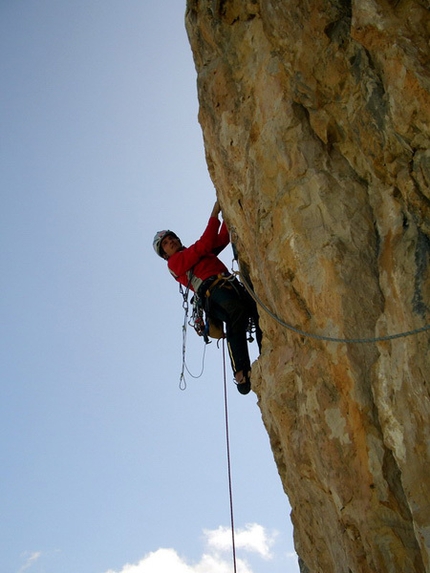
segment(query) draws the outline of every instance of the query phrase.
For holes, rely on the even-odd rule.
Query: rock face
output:
[[[208,165],[226,220],[233,230],[242,264],[248,269],[256,294],[275,315],[302,331],[334,338],[373,338],[419,329],[430,323],[430,2],[421,0],[187,0],[186,23],[197,71],[200,114]],[[430,469],[429,330],[403,337],[371,343],[342,343],[316,339],[290,331],[260,308],[264,342],[262,355],[253,367],[252,380],[286,494],[291,503],[296,545],[303,573],[397,572],[406,573],[430,571]]]

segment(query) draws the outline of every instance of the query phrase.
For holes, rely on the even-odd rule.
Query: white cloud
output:
[[[262,558],[269,559],[272,557],[270,551],[277,533],[269,534],[262,525],[255,524],[247,524],[245,528],[235,531],[235,545],[236,549],[241,549],[259,554]],[[230,550],[232,542],[231,529],[226,527],[220,526],[218,529],[204,532],[207,538],[209,546],[217,550],[222,551]]]
[[[110,570],[105,573],[165,573],[168,571],[170,573],[231,573],[232,567],[232,561],[224,559],[218,555],[214,554],[203,554],[199,563],[192,565],[187,564],[177,553],[174,549],[159,549],[156,551],[148,554],[142,560],[135,564],[127,564],[118,572]],[[237,569],[238,573],[253,573],[244,561],[237,559]]]
[[[192,569],[185,564],[178,555],[174,549],[160,549],[147,555],[137,564],[127,564],[122,568],[120,573],[165,573],[167,570],[175,573],[191,573]],[[115,573],[112,569],[106,573]]]
[[[118,572],[110,570],[105,573],[166,573],[166,570],[170,573],[232,573],[232,558],[231,529],[221,526],[217,530],[204,530],[207,547],[199,562],[195,564],[189,564],[173,549],[159,549],[146,555],[137,564],[127,564]],[[235,531],[235,543],[236,549],[256,553],[266,559],[271,559],[270,548],[274,542],[275,534],[269,535],[263,527],[257,524],[249,524],[243,529]],[[237,573],[253,573],[249,565],[236,556]]]
[[[40,558],[41,554],[40,550],[39,552],[34,552],[28,555],[28,553],[24,553],[23,556],[26,559],[25,562],[19,570],[18,573],[22,573],[28,569]]]

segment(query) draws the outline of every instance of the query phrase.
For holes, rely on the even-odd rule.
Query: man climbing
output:
[[[241,394],[248,394],[251,388],[250,377],[251,368],[247,342],[247,331],[250,318],[254,320],[258,345],[261,351],[261,331],[258,324],[258,316],[255,303],[239,282],[233,278],[224,264],[217,256],[229,243],[229,232],[224,222],[220,226],[219,215],[221,210],[217,201],[213,208],[206,228],[201,238],[188,248],[184,247],[176,234],[169,230],[159,231],[155,236],[153,244],[156,253],[167,261],[170,272],[178,282],[194,291],[205,303],[206,312],[211,318],[225,323],[227,343],[233,371],[238,390]]]

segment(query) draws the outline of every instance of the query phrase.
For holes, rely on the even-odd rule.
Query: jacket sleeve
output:
[[[185,248],[171,256],[168,260],[168,267],[174,276],[179,277],[183,275],[192,268],[203,257],[214,252],[218,245],[219,237],[218,231],[220,223],[217,217],[210,217],[206,228],[202,236],[194,244],[187,248]]]

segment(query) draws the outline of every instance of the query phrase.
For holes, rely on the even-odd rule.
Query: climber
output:
[[[256,305],[240,283],[228,271],[226,265],[216,256],[229,244],[229,232],[224,222],[220,226],[219,215],[221,210],[217,201],[213,208],[206,228],[201,238],[189,247],[184,247],[176,234],[169,230],[160,231],[154,236],[153,246],[156,253],[167,261],[169,270],[177,281],[194,291],[200,299],[204,300],[207,315],[211,318],[225,323],[227,343],[233,372],[238,390],[241,394],[248,394],[251,388],[250,375],[251,368],[247,342],[247,332],[249,321],[252,317],[255,325],[257,342],[261,351],[261,331],[259,327]]]

